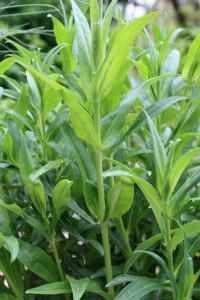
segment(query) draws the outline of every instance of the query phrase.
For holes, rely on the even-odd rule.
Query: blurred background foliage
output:
[[[55,45],[55,42],[51,32],[52,25],[51,18],[47,18],[51,14],[62,19],[62,6],[60,0],[16,0],[12,1],[4,0],[0,0],[0,40],[6,39],[10,36],[20,42],[28,48],[39,48],[48,49]],[[161,26],[168,28],[176,26],[187,28],[186,29],[183,42],[186,49],[187,47],[187,40],[190,41],[196,34],[199,29],[200,23],[200,0],[134,0],[126,1],[118,1],[118,5],[127,21],[129,21],[136,17],[142,16],[147,12],[151,10],[161,10]],[[0,51],[1,56],[12,51],[9,44],[1,43]],[[71,10],[70,0],[63,0],[68,18]],[[83,10],[87,10],[89,0],[76,1],[81,5]],[[104,0],[105,5],[109,4],[109,0]]]

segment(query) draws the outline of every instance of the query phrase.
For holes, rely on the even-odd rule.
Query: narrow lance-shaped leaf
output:
[[[151,13],[147,15],[134,21],[127,25],[125,25],[120,29],[116,35],[115,39],[109,52],[102,66],[97,74],[95,82],[95,86],[97,95],[102,99],[108,95],[111,90],[120,69],[120,68],[126,59],[131,49],[132,45],[138,34],[150,20],[158,14],[156,13]]]
[[[160,137],[154,124],[146,112],[144,112],[146,115],[148,126],[151,133],[152,143],[153,144],[154,160],[156,172],[156,178],[159,192],[160,191],[161,191],[163,186],[165,175],[166,166],[167,162],[167,157],[165,149]]]

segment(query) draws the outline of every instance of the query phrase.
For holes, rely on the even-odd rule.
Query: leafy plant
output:
[[[43,299],[47,295],[52,299],[89,299],[124,300],[164,299],[182,300],[199,299],[199,287],[198,252],[200,248],[199,193],[199,160],[200,156],[199,137],[199,65],[198,61],[199,35],[192,43],[185,57],[175,43],[181,31],[162,31],[155,22],[159,14],[154,12],[128,23],[124,22],[115,0],[106,8],[102,1],[92,0],[86,5],[71,1],[72,12],[70,19],[64,12],[64,21],[52,16],[52,23],[56,46],[47,52],[30,50],[12,40],[8,41],[17,51],[0,62],[1,83],[0,122],[0,174],[1,178],[0,193],[0,242],[1,298],[9,300],[26,300]]]

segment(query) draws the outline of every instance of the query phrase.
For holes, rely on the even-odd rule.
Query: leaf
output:
[[[63,162],[63,160],[61,159],[60,159],[53,161],[49,161],[48,163],[36,170],[35,170],[29,175],[29,179],[33,182],[37,181],[38,178],[48,172],[52,170],[60,167],[60,166]]]
[[[68,205],[68,207],[76,213],[85,220],[89,223],[93,225],[96,225],[96,223],[84,210],[80,208],[78,204],[73,200],[71,200]]]
[[[19,244],[17,239],[13,236],[5,236],[5,248],[10,252],[11,256],[11,263],[14,262],[17,257],[19,249]]]
[[[200,148],[196,148],[190,150],[181,156],[176,162],[170,171],[166,180],[166,183],[165,183],[167,191],[167,197],[169,198],[172,194],[181,176],[193,158],[199,154],[200,154]]]
[[[27,291],[25,292],[28,294],[32,294],[51,295],[55,295],[71,293],[71,289],[70,285],[68,281],[64,281],[60,282],[57,282],[49,284],[44,285],[39,287],[34,288]],[[100,285],[97,282],[93,281],[90,280],[87,287],[87,291],[90,292],[100,295],[102,297],[107,300],[110,300],[109,295],[101,289]]]
[[[122,284],[133,281],[136,278],[134,277],[136,276],[127,274],[123,274],[121,275],[120,275],[111,280],[106,286],[107,287],[115,286],[121,284]]]
[[[11,57],[8,58],[0,62],[0,75],[4,74],[9,68],[10,70],[10,67],[14,64],[15,60],[15,58]]]
[[[133,276],[134,278],[131,283],[130,283],[123,289],[121,291],[116,297],[115,300],[138,300],[142,299],[145,295],[147,295],[156,290],[162,289],[166,289],[168,287],[168,283],[164,280],[161,280],[147,277],[137,276]]]
[[[96,182],[96,172],[94,164],[90,155],[86,148],[80,139],[78,139],[73,130],[70,126],[65,124],[63,128],[63,133],[71,147],[76,160],[80,170],[82,176],[85,181],[87,181],[87,180]]]
[[[104,249],[102,245],[97,241],[96,240],[88,239],[87,241],[90,245],[94,246],[92,247],[94,248],[99,252],[102,257],[104,256]]]
[[[109,218],[119,218],[125,214],[130,208],[132,204],[134,197],[134,186],[132,183],[128,183],[122,180],[113,185],[110,190],[108,194]]]
[[[21,88],[21,91],[15,107],[15,111],[21,116],[26,119],[26,118],[29,102],[28,88],[27,84],[23,84]],[[18,125],[20,128],[21,130],[24,126],[24,123],[20,121],[18,121]]]
[[[189,177],[188,178],[184,183],[178,190],[170,199],[169,204],[169,208],[168,210],[171,217],[175,216],[182,208],[182,203],[184,198],[189,191],[199,182],[200,178],[200,174],[198,173],[196,173]]]
[[[101,99],[105,98],[110,92],[117,77],[120,69],[122,65],[125,61],[132,47],[132,45],[138,34],[149,21],[158,14],[156,13],[151,13],[147,15],[136,20],[127,25],[122,26],[118,31],[116,35],[111,48],[103,64],[97,74],[95,81],[96,92],[96,96],[97,96]]]
[[[187,98],[185,97],[173,96],[159,101],[154,104],[153,104],[146,109],[146,112],[149,116],[152,119],[158,115],[163,111],[171,106],[177,102],[187,100]],[[145,112],[141,112],[134,121],[131,125],[127,132],[121,137],[120,142],[121,142],[125,139],[133,132],[141,128],[146,122],[146,117],[144,113]]]
[[[186,57],[184,66],[182,72],[183,78],[188,81],[191,81],[192,83],[193,72],[194,74],[195,67],[198,63],[198,59],[200,52],[200,35],[199,33],[192,43],[189,49],[188,53]]]
[[[169,271],[167,265],[163,259],[157,254],[153,252],[149,251],[141,250],[135,250],[134,253],[137,254],[143,254],[153,257],[159,264],[168,275]]]
[[[17,215],[23,218],[24,216],[23,210],[17,205],[15,204],[8,204],[4,203],[2,199],[0,199],[0,207],[7,210],[12,212]]]
[[[92,58],[91,49],[91,31],[88,23],[86,18],[78,6],[75,1],[71,0],[73,12],[73,15],[75,20],[77,31],[77,39],[79,52],[80,70],[81,75],[81,79],[83,83],[83,86],[87,91],[88,85],[90,85],[91,79],[91,56]]]
[[[162,80],[165,80],[170,76],[165,74],[163,75],[154,77],[144,81],[144,82],[128,92],[128,93],[124,95],[121,101],[116,109],[104,117],[101,122],[102,132],[102,137],[104,148],[105,150],[109,150],[110,146],[111,147],[120,139],[121,131],[122,130],[128,113],[134,105],[134,101],[144,92],[144,90],[153,84],[158,82]]]
[[[159,242],[162,237],[162,234],[156,234],[150,238],[140,243],[129,257],[126,262],[124,268],[124,273],[127,273],[131,267],[139,257],[141,255],[139,251],[146,251],[144,250],[148,249],[158,242]],[[138,251],[136,255],[135,251]]]
[[[48,282],[54,282],[58,281],[60,277],[55,264],[50,256],[40,248],[29,243],[28,243],[21,240],[19,242],[19,248],[18,257],[17,255],[18,260],[32,272],[41,278],[47,281]]]
[[[154,160],[156,172],[156,176],[158,188],[158,189],[160,192],[163,186],[165,176],[165,172],[167,163],[167,155],[163,144],[155,126],[150,118],[146,112],[144,112],[146,115],[148,125],[149,129],[150,129],[152,142],[153,146]]]
[[[58,295],[62,294],[71,293],[71,289],[70,285],[68,281],[64,281],[62,282],[57,282],[40,286],[40,287],[33,288],[26,291],[26,294],[31,294],[48,295]]]
[[[10,294],[5,293],[1,293],[0,296],[1,296],[1,300],[17,300],[15,297]]]
[[[53,192],[53,197],[52,199],[56,214],[57,219],[59,219],[60,215],[67,209],[67,206],[71,199],[71,187],[73,183],[74,182],[67,180],[69,179],[63,179],[54,187]]]
[[[143,193],[151,208],[152,209],[157,221],[160,228],[161,230],[162,226],[162,221],[161,223],[162,217],[163,205],[162,203],[159,195],[152,185],[147,181],[146,180],[135,175],[129,172],[121,170],[116,170],[112,171],[104,172],[104,177],[119,176],[126,176],[130,178],[135,184],[136,183]]]
[[[73,298],[75,300],[79,300],[81,299],[83,295],[86,290],[89,283],[89,279],[88,278],[80,279],[78,280],[72,277],[68,276],[67,275],[67,279],[68,279],[72,290]]]
[[[174,234],[172,238],[172,248],[174,249],[187,237],[191,236],[195,234],[199,234],[200,232],[200,222],[199,220],[195,220],[193,221],[183,225],[182,226],[181,228],[175,230]]]
[[[74,95],[75,94],[63,86],[61,85],[51,78],[40,72],[39,72],[31,66],[26,64],[23,60],[17,57],[16,61],[26,69],[45,82],[52,88],[58,91],[64,98],[68,105],[70,109],[72,126],[74,130],[78,137],[79,137],[94,148],[95,149],[102,149],[102,146],[100,142],[94,127],[93,122],[91,117],[87,111],[78,101],[78,97]],[[76,121],[79,120],[78,122]]]
[[[63,70],[66,75],[67,75],[74,71],[76,62],[75,61],[74,56],[73,58],[72,47],[70,37],[70,33],[68,28],[61,23],[57,18],[54,17],[52,18],[53,22],[53,29],[55,38],[58,45],[63,45],[61,44],[65,43],[65,48],[62,47],[60,50],[61,54],[61,58],[63,66]]]

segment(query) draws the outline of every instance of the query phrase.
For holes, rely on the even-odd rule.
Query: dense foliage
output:
[[[200,34],[195,38],[187,51],[183,48],[179,49],[176,42],[183,30],[168,31],[158,23],[158,13],[150,13],[129,23],[125,23],[113,0],[106,10],[101,0],[90,0],[90,5],[84,10],[72,0],[72,14],[70,18],[63,13],[64,19],[52,18],[53,31],[57,45],[46,53],[41,50],[30,50],[10,38],[8,42],[16,51],[0,62],[1,87],[0,114],[0,300],[80,299],[131,300],[191,300],[200,299],[199,275],[200,223],[199,218],[200,146],[199,120],[200,110],[199,95],[200,63]]]

